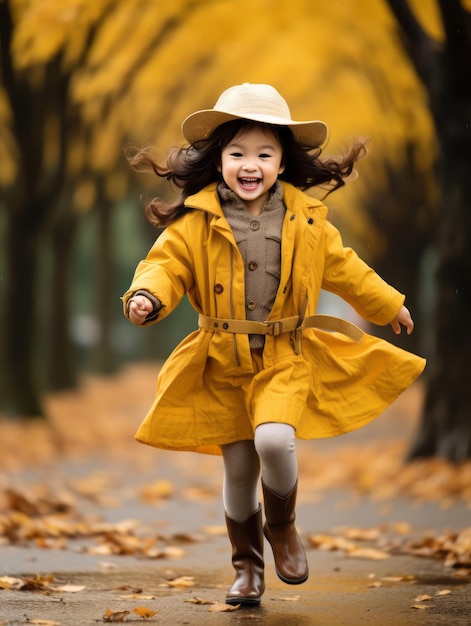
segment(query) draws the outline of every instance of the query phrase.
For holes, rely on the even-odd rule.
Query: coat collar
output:
[[[308,213],[313,209],[322,209],[325,217],[327,210],[323,203],[316,199],[309,196],[292,185],[280,180],[283,192],[283,200],[289,213],[297,213],[299,212]],[[187,198],[184,203],[187,207],[205,211],[217,217],[223,217],[223,213],[217,191],[218,182],[213,182],[197,193]]]
[[[217,183],[215,182],[207,186],[197,193],[186,198],[184,202],[184,206],[205,211],[217,217],[223,217],[223,213],[217,191]]]

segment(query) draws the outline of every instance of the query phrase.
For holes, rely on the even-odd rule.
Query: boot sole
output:
[[[261,598],[226,598],[225,603],[234,606],[238,605],[245,606],[256,606],[260,605]]]
[[[276,569],[276,573],[280,580],[287,584],[293,585],[297,585],[302,584],[307,581],[308,577],[309,577],[309,573],[305,574],[307,575],[302,578],[298,579],[289,579],[285,577]]]

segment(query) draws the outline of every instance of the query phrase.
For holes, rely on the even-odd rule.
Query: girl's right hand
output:
[[[129,318],[131,322],[137,325],[142,325],[145,321],[148,315],[153,311],[153,307],[152,303],[146,296],[142,295],[132,297],[129,301],[128,308],[128,312]]]

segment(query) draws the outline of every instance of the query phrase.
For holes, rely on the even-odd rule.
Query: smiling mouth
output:
[[[242,177],[244,178],[239,178],[239,184],[245,189],[253,189],[257,187],[261,181],[261,179],[260,178],[250,177]]]

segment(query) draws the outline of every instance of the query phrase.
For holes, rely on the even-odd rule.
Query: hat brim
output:
[[[199,141],[208,139],[216,128],[226,122],[237,119],[245,119],[262,123],[289,127],[293,134],[296,142],[305,146],[318,147],[325,142],[327,134],[327,127],[325,123],[319,120],[300,122],[274,116],[257,114],[238,115],[210,109],[195,112],[187,117],[183,122],[181,128],[183,134],[186,140],[192,145]]]

